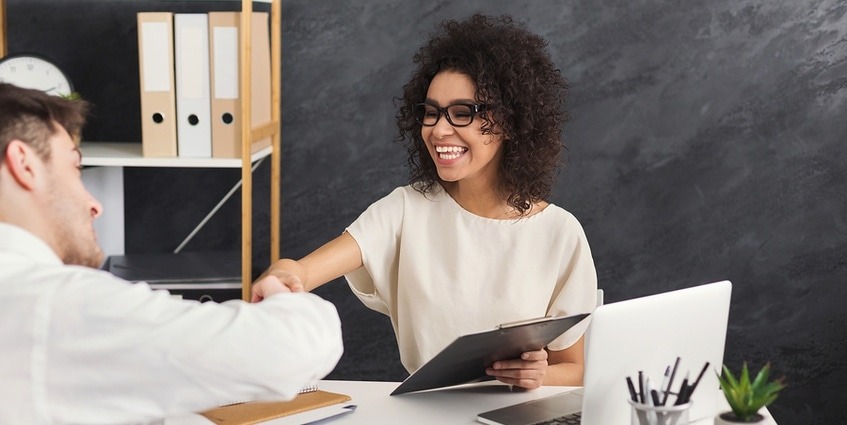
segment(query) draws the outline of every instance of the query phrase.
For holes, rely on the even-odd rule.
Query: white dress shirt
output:
[[[461,335],[490,330],[498,324],[546,316],[565,316],[591,312],[596,305],[597,277],[589,246],[582,227],[572,214],[553,204],[532,216],[513,220],[499,220],[477,216],[465,210],[438,185],[426,197],[409,186],[403,186],[371,205],[347,230],[357,242],[361,250],[364,267],[346,276],[353,291],[367,306],[390,316],[395,332],[402,363],[412,373]],[[578,341],[589,324],[585,319],[547,346],[552,350],[563,350]]]
[[[103,271],[77,266],[65,266],[46,243],[20,228],[0,222],[0,424],[115,424],[146,422],[181,413],[196,411],[222,404],[253,399],[292,399],[303,386],[330,373],[342,353],[340,320],[333,305],[310,293],[278,294],[255,304],[232,300],[221,304],[179,300],[162,291],[153,291],[145,284],[131,284]]]

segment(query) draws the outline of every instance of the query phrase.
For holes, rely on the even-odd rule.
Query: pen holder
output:
[[[690,402],[680,405],[656,406],[638,403],[628,400],[631,406],[631,425],[689,425],[689,412],[692,403]]]

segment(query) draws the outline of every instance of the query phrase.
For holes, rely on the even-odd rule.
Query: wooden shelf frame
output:
[[[7,40],[6,35],[7,31],[6,18],[6,7],[5,0],[0,0],[0,58],[7,56]]]
[[[271,78],[271,123],[254,129],[247,125],[241,125],[242,152],[241,150],[242,169],[242,298],[250,301],[252,277],[252,201],[253,179],[251,167],[251,147],[253,142],[271,135],[270,252],[270,263],[279,260],[281,183],[281,62],[281,0],[270,0],[271,6],[270,20]],[[252,22],[253,0],[242,0],[240,30],[240,92],[245,94],[251,91],[252,37]],[[241,95],[242,123],[252,123],[252,114],[249,96]]]

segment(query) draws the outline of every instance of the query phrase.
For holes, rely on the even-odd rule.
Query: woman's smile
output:
[[[447,162],[451,162],[459,158],[465,154],[469,150],[467,147],[455,146],[448,146],[436,145],[435,148],[437,159],[441,161]]]

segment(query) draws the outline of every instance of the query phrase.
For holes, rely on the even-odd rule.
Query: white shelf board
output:
[[[202,168],[241,168],[243,162],[238,158],[192,158],[178,157],[166,158],[142,157],[142,143],[122,142],[81,142],[82,166],[97,166],[150,167]],[[251,163],[263,158],[269,156],[272,150],[272,146],[268,146],[256,152],[251,155]]]

